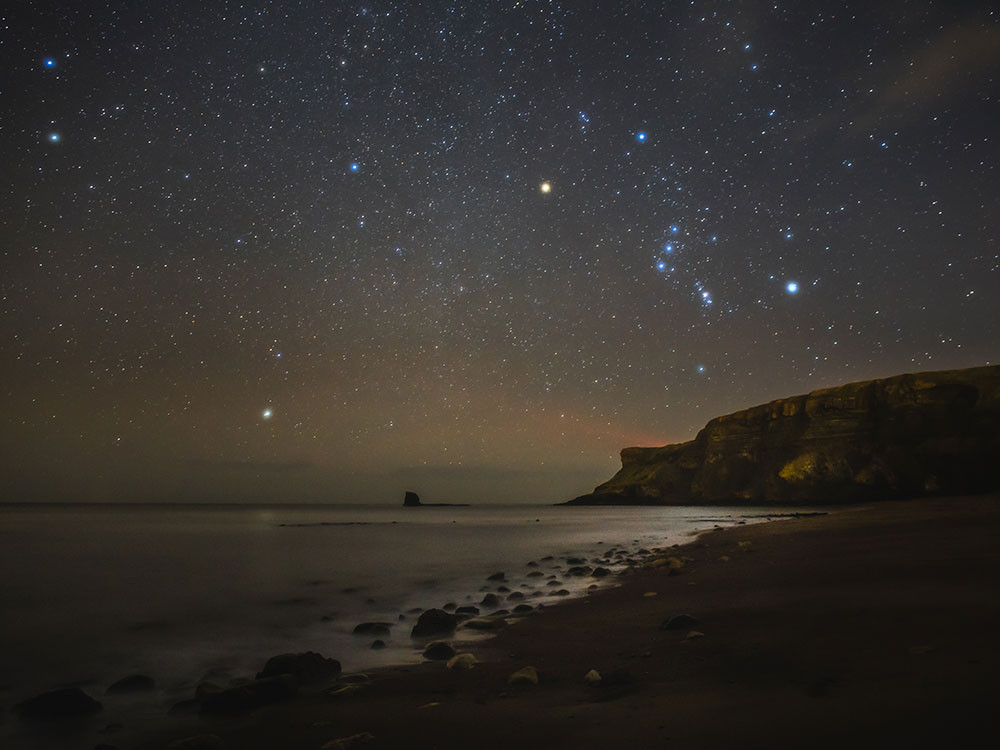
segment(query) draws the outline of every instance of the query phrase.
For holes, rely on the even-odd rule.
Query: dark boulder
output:
[[[419,495],[413,492],[407,491],[404,496],[404,501],[403,505],[406,507],[414,507],[422,505]]]
[[[533,610],[533,606],[526,604],[519,604],[513,608],[513,613],[517,615],[527,614]]]
[[[591,575],[592,571],[591,567],[583,566],[575,566],[566,571],[565,575],[570,576],[580,577],[587,576]]]
[[[420,638],[453,632],[461,618],[439,609],[429,609],[422,613],[411,631],[411,637]]]
[[[277,676],[258,679],[239,686],[227,689],[219,693],[206,697],[201,706],[201,714],[215,716],[236,714],[248,712],[269,704],[276,703],[297,694],[297,681],[291,674],[283,673]]]
[[[599,578],[606,577],[611,574],[610,570],[606,568],[598,566],[591,573],[592,577]]]
[[[431,660],[447,660],[454,656],[456,652],[450,644],[444,641],[433,641],[426,646],[423,652],[424,658]]]
[[[43,693],[17,704],[14,708],[14,712],[23,719],[46,720],[87,717],[99,713],[102,709],[102,704],[88,695],[78,688],[73,687],[54,690]]]
[[[341,672],[341,663],[335,659],[324,657],[318,653],[312,651],[295,654],[290,653],[273,657],[267,661],[263,670],[257,674],[257,679],[261,680],[282,675],[292,675],[299,684],[314,684],[336,678]]]
[[[478,607],[469,605],[471,606],[463,606],[459,607],[454,611],[458,615],[466,615],[475,616],[479,614],[480,610]]]
[[[489,581],[501,581],[505,580],[505,572],[499,571],[488,576],[487,579]]]
[[[386,644],[382,639],[377,639],[371,643],[370,648],[372,650],[380,650],[386,648]]]
[[[489,608],[490,607],[495,607],[499,606],[500,601],[496,594],[488,593],[484,597],[481,602],[482,606]]]

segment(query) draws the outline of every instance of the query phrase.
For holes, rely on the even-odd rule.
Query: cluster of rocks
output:
[[[300,653],[291,653],[278,655],[269,659],[253,679],[233,680],[221,685],[218,679],[203,679],[197,684],[192,698],[175,703],[170,710],[171,714],[196,713],[207,716],[221,716],[245,713],[270,704],[284,700],[298,693],[301,687],[316,687],[333,681],[342,673],[340,661],[311,651]]]
[[[470,670],[478,663],[474,655],[457,648],[454,640],[462,641],[458,631],[489,632],[503,628],[519,617],[526,616],[545,605],[533,600],[568,597],[574,592],[597,588],[599,580],[629,573],[639,563],[659,564],[656,554],[662,552],[622,545],[603,549],[602,554],[588,558],[575,556],[549,556],[527,562],[519,575],[500,570],[488,575],[478,593],[468,595],[466,604],[451,602],[427,610],[415,608],[399,615],[396,622],[370,621],[357,624],[352,632],[359,637],[372,638],[371,649],[385,648],[396,630],[403,630],[403,621],[417,617],[409,629],[409,644],[422,641],[421,652],[425,660],[443,662],[449,670]],[[169,713],[223,716],[245,713],[292,697],[303,688],[318,688],[335,683],[327,695],[338,700],[362,689],[362,676],[342,676],[341,662],[312,651],[282,654],[269,659],[253,679],[233,679],[218,676],[197,682],[192,698],[175,703]],[[26,721],[82,720],[100,713],[104,704],[77,686],[45,692],[15,705],[14,713]],[[115,682],[105,690],[108,696],[154,691],[157,687],[154,678],[134,673]],[[224,747],[213,734],[179,740],[172,749]],[[529,666],[510,675],[509,685],[538,685],[538,671]]]
[[[597,589],[599,580],[629,573],[637,565],[651,560],[657,552],[642,548],[630,552],[626,546],[609,546],[600,555],[590,558],[571,556],[559,558],[549,556],[527,562],[523,574],[509,576],[508,571],[497,571],[488,575],[478,594],[469,594],[466,598],[476,603],[460,605],[455,602],[424,610],[417,608],[399,615],[400,622],[411,616],[418,617],[409,630],[410,641],[426,641],[421,653],[426,660],[445,662],[449,669],[471,669],[477,662],[472,654],[459,652],[451,639],[460,639],[463,631],[488,632],[504,628],[517,618],[525,616],[546,606],[542,603],[528,604],[529,600],[543,598],[565,598],[573,593],[563,585],[566,580],[576,580],[575,591]],[[352,630],[358,636],[378,636],[370,648],[384,648],[398,622],[362,622]],[[581,586],[582,581],[595,581],[585,588]]]
[[[15,714],[24,720],[42,721],[85,718],[100,713],[103,709],[103,704],[78,687],[66,687],[44,692],[16,704],[13,709]],[[147,675],[133,674],[122,678],[110,685],[104,692],[108,695],[117,695],[146,692],[154,690],[156,686],[155,680]]]
[[[397,630],[402,630],[401,623],[416,615],[417,621],[409,630],[410,639],[427,639],[453,634],[456,630],[493,631],[505,627],[511,619],[525,616],[545,606],[538,602],[531,604],[527,601],[542,598],[564,598],[572,595],[569,585],[577,591],[582,591],[581,581],[593,581],[585,590],[598,588],[598,580],[629,572],[636,565],[647,561],[654,553],[648,549],[628,550],[626,546],[609,546],[601,555],[590,558],[567,556],[559,559],[549,556],[527,562],[524,573],[509,580],[507,571],[497,571],[488,575],[478,593],[465,596],[468,603],[460,605],[453,601],[431,609],[414,608],[398,614],[396,622],[368,621],[357,624],[351,632],[356,636],[373,638],[369,647],[376,650],[387,648]],[[566,580],[576,580],[576,584],[567,584]]]
[[[402,621],[413,615],[419,616],[409,633],[411,639],[437,638],[453,634],[456,630],[491,631],[503,628],[514,618],[524,616],[544,606],[540,603],[528,604],[529,599],[569,597],[573,592],[563,584],[565,579],[594,580],[586,590],[598,588],[597,580],[628,572],[636,565],[647,560],[654,553],[646,548],[631,552],[623,547],[608,547],[602,554],[589,559],[573,556],[558,559],[551,555],[526,563],[523,575],[509,579],[507,571],[497,571],[487,576],[479,592],[482,596],[477,602],[472,594],[466,597],[471,603],[460,605],[453,601],[427,610],[417,608],[399,614],[398,620]],[[369,646],[374,649],[385,648],[397,623],[380,621],[358,623],[352,631],[355,635],[375,638]],[[450,655],[427,658],[445,659],[455,655]],[[581,591],[580,584],[573,587]]]

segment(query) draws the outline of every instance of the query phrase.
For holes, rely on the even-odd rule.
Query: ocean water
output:
[[[509,589],[523,591],[529,604],[551,606],[566,598],[551,594],[564,587],[574,596],[585,595],[590,584],[613,585],[613,579],[563,578],[568,556],[596,559],[613,547],[631,554],[687,541],[698,531],[770,512],[759,508],[594,508],[521,505],[407,509],[391,506],[0,505],[0,643],[0,702],[7,707],[42,690],[78,684],[113,710],[116,698],[103,696],[108,685],[127,674],[142,673],[155,677],[158,691],[143,697],[149,711],[164,713],[169,704],[191,697],[196,683],[207,675],[219,682],[253,676],[273,654],[311,649],[340,660],[347,671],[422,660],[408,633],[416,618],[410,609],[475,604],[501,584],[485,580],[492,572],[505,571]],[[386,650],[371,650],[372,637],[352,635],[355,625],[368,620],[394,623]],[[528,578],[528,561],[537,561],[545,576]],[[551,575],[562,584],[548,587]]]

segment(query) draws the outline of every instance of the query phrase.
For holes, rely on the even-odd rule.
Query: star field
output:
[[[439,501],[558,501],[587,490],[617,469],[619,448],[689,439],[711,417],[785,395],[896,372],[995,364],[1000,333],[999,173],[1000,12],[993,3],[478,2],[196,3],[19,4],[0,24],[3,171],[0,180],[0,335],[4,393],[4,499],[397,501],[405,488]]]

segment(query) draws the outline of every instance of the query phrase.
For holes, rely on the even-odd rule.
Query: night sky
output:
[[[1000,142],[1000,10],[995,2],[824,2],[169,2],[21,3],[0,18],[0,252],[0,368],[4,398],[0,487],[4,500],[402,501],[403,489],[419,490],[427,501],[560,501],[589,490],[616,470],[621,447],[688,440],[711,417],[777,398],[852,380],[997,362],[1000,337]]]

